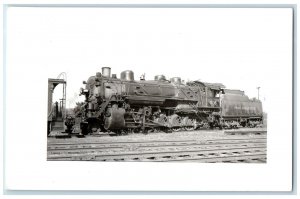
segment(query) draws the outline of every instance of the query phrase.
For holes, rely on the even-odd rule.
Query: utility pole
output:
[[[259,99],[259,91],[260,87],[257,87],[258,93],[258,101]]]

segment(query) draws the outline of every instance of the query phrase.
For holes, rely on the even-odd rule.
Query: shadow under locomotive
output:
[[[168,132],[183,130],[192,130],[200,128],[227,128],[250,127],[262,126],[263,120],[262,102],[255,99],[250,99],[245,95],[243,91],[225,89],[225,85],[218,83],[207,83],[198,81],[194,81],[183,83],[179,77],[171,78],[169,82],[164,75],[159,75],[155,76],[154,80],[145,80],[144,75],[137,81],[134,80],[134,73],[129,70],[122,72],[119,79],[115,74],[111,74],[111,69],[108,67],[103,67],[102,72],[90,77],[85,84],[85,89],[81,88],[81,95],[85,95],[85,101],[79,108],[76,114],[80,119],[80,125],[81,133],[85,135],[89,133],[111,131],[116,133],[141,132],[163,131]]]

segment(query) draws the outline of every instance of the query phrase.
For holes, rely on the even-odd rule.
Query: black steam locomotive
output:
[[[224,85],[217,83],[207,83],[198,81],[194,81],[183,83],[179,77],[174,77],[169,80],[163,75],[156,75],[153,80],[145,80],[143,74],[138,82],[134,80],[134,73],[129,70],[122,72],[119,79],[115,74],[111,74],[111,69],[108,67],[103,67],[102,72],[90,77],[84,84],[86,84],[85,89],[81,88],[81,95],[85,95],[85,101],[80,111],[81,119],[80,127],[82,133],[86,134],[99,131],[112,131],[116,133],[129,132],[140,132],[163,131],[169,132],[181,130],[191,130],[203,127],[209,128],[233,128],[241,126],[246,126],[253,127],[262,123],[263,119],[262,105],[259,100],[251,100],[245,95],[243,91],[225,89]]]

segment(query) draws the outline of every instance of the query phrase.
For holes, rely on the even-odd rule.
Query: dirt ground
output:
[[[105,134],[101,133],[93,135],[89,135],[83,138],[77,138],[76,136],[72,136],[72,138],[59,139],[54,137],[48,137],[48,142],[51,143],[78,142],[82,143],[87,142],[116,142],[137,141],[156,141],[165,140],[169,141],[176,140],[195,140],[202,141],[220,139],[236,139],[243,138],[260,137],[265,136],[268,134],[260,135],[256,135],[253,133],[249,133],[245,135],[231,135],[224,132],[227,131],[233,132],[236,131],[243,131],[247,132],[249,131],[253,132],[258,131],[266,131],[266,128],[242,128],[244,129],[230,130],[206,130],[188,131],[184,131],[168,133],[161,132],[155,133],[144,134],[140,133],[136,133],[124,135]]]

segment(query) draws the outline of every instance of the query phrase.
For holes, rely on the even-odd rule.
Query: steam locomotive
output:
[[[263,118],[262,105],[260,100],[250,99],[245,95],[243,91],[225,89],[225,85],[218,83],[208,83],[197,81],[183,82],[180,77],[174,77],[169,80],[163,75],[156,75],[153,80],[146,80],[144,75],[136,82],[133,71],[129,70],[121,72],[119,79],[116,74],[111,74],[111,68],[107,67],[103,67],[102,72],[88,78],[88,80],[83,82],[86,88],[81,88],[80,95],[85,95],[85,101],[81,108],[80,114],[81,118],[80,127],[82,134],[86,134],[101,131],[111,131],[116,133],[129,132],[143,132],[162,131],[169,132],[183,130],[192,130],[200,128],[222,128],[253,127],[262,124]]]

